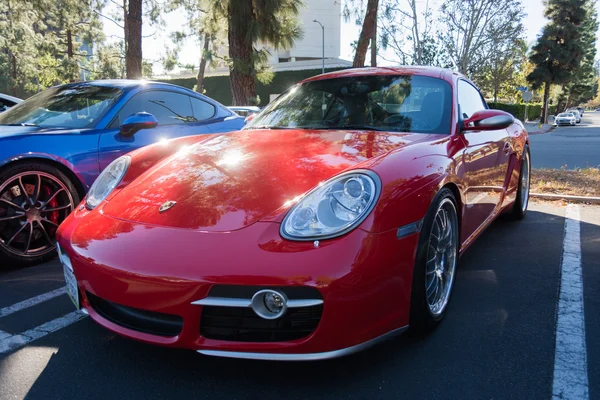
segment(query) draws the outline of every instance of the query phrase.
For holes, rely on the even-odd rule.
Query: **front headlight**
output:
[[[131,159],[129,156],[123,156],[118,158],[108,165],[95,181],[91,187],[86,198],[86,207],[91,210],[98,206],[102,201],[106,199],[109,195],[121,181],[126,173],[129,167]]]
[[[338,176],[329,180],[307,193],[297,204],[292,207],[284,219],[281,226],[281,235],[286,239],[303,241],[332,238],[343,235],[358,226],[368,215],[372,210],[379,196],[381,185],[379,178],[375,173],[365,170],[356,170]]]

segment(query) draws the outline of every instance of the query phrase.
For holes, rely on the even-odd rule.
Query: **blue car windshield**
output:
[[[105,112],[122,94],[122,90],[116,88],[82,84],[73,86],[50,88],[30,98],[5,112],[0,115],[0,125],[12,125],[35,126],[47,128],[71,128],[78,129],[92,127]]]
[[[377,130],[398,132],[432,133],[449,134],[450,128],[452,105],[452,91],[449,83],[441,79],[426,76],[408,75],[367,75],[335,78],[311,81],[296,86],[275,100],[243,129],[323,129],[342,130],[346,129]]]

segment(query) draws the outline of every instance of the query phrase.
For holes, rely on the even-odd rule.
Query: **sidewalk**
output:
[[[530,135],[537,134],[543,134],[548,132],[554,129],[556,126],[552,124],[543,124],[540,128],[539,122],[527,122],[523,124],[525,125],[525,127]]]

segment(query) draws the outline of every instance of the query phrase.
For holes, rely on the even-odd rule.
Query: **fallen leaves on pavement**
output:
[[[531,179],[531,193],[558,194],[580,196],[587,196],[600,197],[600,169],[596,168],[584,168],[573,170],[562,169],[533,169]]]

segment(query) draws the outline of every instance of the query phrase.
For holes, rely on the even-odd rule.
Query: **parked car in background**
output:
[[[258,107],[254,106],[229,106],[228,109],[243,117],[246,117],[252,114],[256,114],[260,112],[262,110]]]
[[[580,109],[574,108],[576,109],[569,109],[565,112],[569,113],[569,112],[573,114],[574,115],[576,119],[576,123],[580,123],[581,122],[582,114],[579,110]]]
[[[555,121],[556,125],[568,125],[575,126],[577,122],[577,120],[575,114],[571,112],[564,112],[566,113],[561,113],[556,116]]]
[[[584,112],[585,112],[585,108],[583,107],[577,107],[577,110],[579,110],[581,116],[583,116]]]
[[[212,99],[178,86],[162,83],[122,80],[108,80],[69,84],[48,89],[30,98],[0,115],[0,266],[27,265],[53,257],[55,248],[54,235],[58,226],[80,201],[101,171],[115,159],[133,150],[156,142],[183,136],[228,132],[243,127],[243,119]],[[153,164],[149,162],[142,165],[145,170]]]
[[[456,276],[459,257],[497,216],[505,212],[517,220],[524,217],[528,209],[530,166],[529,139],[523,124],[505,111],[489,109],[479,91],[469,80],[451,70],[417,67],[352,69],[316,76],[298,84],[272,102],[243,130],[203,140],[181,151],[179,139],[142,149],[117,159],[102,174],[88,194],[84,206],[72,213],[59,229],[57,237],[68,292],[77,308],[83,308],[95,322],[121,335],[149,343],[192,350],[214,356],[269,360],[314,360],[350,355],[411,328],[417,333],[434,329],[446,315]],[[148,160],[163,159],[148,171],[142,167]],[[503,229],[508,236],[518,226]],[[456,308],[452,318],[463,316]]]
[[[4,94],[0,93],[0,113],[1,113],[18,104],[23,102],[23,100],[19,98]]]

